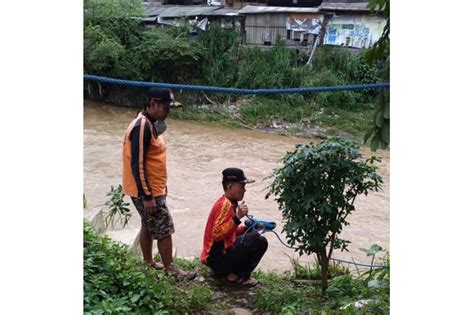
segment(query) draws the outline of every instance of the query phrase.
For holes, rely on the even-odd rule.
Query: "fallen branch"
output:
[[[206,94],[206,93],[203,92],[203,94],[206,100],[210,103],[215,106],[219,105],[219,104],[211,100]]]

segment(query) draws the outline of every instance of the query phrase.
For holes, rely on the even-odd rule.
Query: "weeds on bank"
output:
[[[335,107],[324,108],[312,101],[300,103],[296,97],[278,98],[248,97],[239,101],[232,107],[220,105],[195,106],[189,105],[173,110],[171,114],[172,118],[205,122],[212,125],[218,125],[233,128],[245,126],[256,128],[273,128],[286,135],[294,136],[311,128],[317,128],[324,131],[328,136],[344,132],[353,137],[361,138],[370,125],[373,113],[372,104],[366,104],[358,110],[348,110]]]
[[[85,221],[84,226],[84,314],[176,314],[194,312],[204,309],[210,300],[211,292],[206,286],[196,283],[185,291],[181,289],[174,279],[154,270],[145,267],[143,263],[132,255],[125,246],[111,241],[108,237],[100,235]]]
[[[296,283],[295,279],[318,279],[320,269],[316,262],[304,266],[297,260],[292,261],[293,266],[292,270],[281,273],[257,271],[252,276],[260,281],[260,286],[251,290],[236,290],[227,286],[223,280],[214,278],[208,268],[200,263],[199,257],[192,260],[176,258],[174,263],[185,270],[197,270],[199,274],[197,280],[190,282],[176,282],[174,278],[162,272],[145,267],[142,261],[131,254],[124,245],[112,242],[109,238],[99,234],[86,222],[84,222],[84,314],[193,314],[226,309],[237,306],[236,301],[241,298],[248,300],[248,308],[258,315],[267,312],[274,314],[331,313],[356,314],[389,314],[389,269],[375,269],[365,272],[360,271],[355,275],[347,273],[347,269],[338,264],[331,266],[332,274],[326,294],[322,293],[318,285]],[[389,265],[388,252],[381,263]]]

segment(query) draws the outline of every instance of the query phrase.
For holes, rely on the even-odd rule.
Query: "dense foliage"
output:
[[[329,312],[348,314],[360,313],[389,314],[389,294],[390,274],[389,269],[376,269],[355,274],[348,273],[347,269],[336,263],[330,264],[332,277],[329,281],[328,289],[323,293],[320,286],[296,284],[295,279],[321,279],[321,267],[317,261],[312,265],[302,265],[297,260],[293,261],[293,271],[287,271],[282,274],[258,271],[253,276],[261,282],[255,290],[234,290],[227,287],[223,281],[212,277],[208,268],[202,265],[199,258],[192,260],[176,259],[175,263],[184,269],[198,270],[200,276],[204,277],[204,282],[177,283],[162,272],[148,269],[125,248],[98,234],[85,221],[84,226],[84,314],[199,314],[216,312],[220,313],[233,307],[242,307],[242,297],[248,303],[247,307],[256,313],[293,314]],[[388,252],[380,263],[389,266]],[[366,251],[375,257],[376,252],[371,249]]]
[[[199,284],[194,285],[188,292],[184,292],[176,286],[173,279],[162,276],[158,280],[158,275],[156,271],[147,268],[126,249],[124,245],[120,245],[103,236],[97,234],[93,228],[84,222],[84,314],[180,314],[203,309],[211,297],[211,290]]]
[[[370,191],[378,190],[382,181],[381,176],[377,174],[377,168],[373,163],[380,160],[374,156],[362,162],[360,152],[354,142],[337,138],[332,138],[317,145],[312,144],[306,145],[299,144],[293,152],[288,152],[283,159],[283,166],[274,170],[274,180],[266,197],[274,194],[283,216],[284,224],[283,230],[286,234],[289,244],[296,247],[300,254],[316,254],[321,268],[323,287],[327,286],[329,260],[332,255],[334,249],[347,250],[348,240],[341,239],[339,236],[345,226],[349,224],[347,217],[355,210],[354,203],[357,196],[361,194],[367,195]]]

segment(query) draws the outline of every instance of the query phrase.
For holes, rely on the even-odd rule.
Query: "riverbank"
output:
[[[303,105],[293,105],[285,101],[254,97],[247,97],[235,102],[218,103],[211,100],[212,104],[196,105],[186,105],[172,110],[170,117],[176,119],[198,121],[208,124],[233,128],[244,128],[263,132],[279,134],[286,136],[316,139],[325,139],[331,136],[338,136],[363,142],[363,136],[370,126],[373,116],[373,107],[366,104],[353,109],[327,108],[310,102]]]
[[[317,283],[319,269],[314,265],[310,268],[304,268],[297,264],[290,270],[282,274],[271,272],[256,271],[252,276],[260,282],[257,287],[249,289],[227,285],[224,280],[213,277],[208,268],[200,263],[198,259],[192,260],[176,259],[175,264],[186,270],[197,270],[199,275],[193,282],[176,282],[174,278],[159,271],[147,268],[124,247],[97,233],[88,223],[84,221],[84,314],[182,314],[186,313],[199,314],[294,314],[326,312],[352,314],[356,312],[378,314],[389,314],[389,272],[382,277],[378,274],[373,276],[364,275],[352,276],[341,266],[333,265],[332,274],[327,291],[323,293]],[[376,286],[372,280],[379,276]]]

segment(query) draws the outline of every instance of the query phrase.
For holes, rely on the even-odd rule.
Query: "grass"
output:
[[[333,313],[352,314],[389,314],[389,273],[378,273],[378,285],[374,287],[370,285],[368,276],[352,276],[341,266],[335,263],[331,268],[332,274],[327,291],[323,293],[318,285],[296,283],[295,279],[317,279],[319,267],[316,262],[311,265],[302,266],[297,260],[293,260],[293,269],[282,273],[255,271],[252,276],[261,282],[256,288],[250,290],[230,287],[221,279],[214,278],[207,267],[201,264],[198,258],[191,260],[177,258],[174,263],[185,270],[196,270],[199,274],[196,280],[189,282],[176,282],[173,277],[167,275],[162,271],[157,271],[145,267],[142,261],[132,255],[124,246],[113,242],[108,238],[97,233],[85,221],[84,226],[84,314],[201,314],[226,310],[236,306],[249,309],[255,314],[309,314]],[[361,308],[357,309],[355,303],[361,300],[370,301]]]
[[[361,104],[356,108],[322,107],[314,101],[306,101],[299,95],[288,96],[272,98],[264,97],[245,97],[238,100],[231,107],[222,105],[208,105],[204,106],[186,105],[181,108],[172,110],[171,117],[177,119],[198,121],[213,125],[218,125],[231,128],[243,127],[242,124],[254,128],[277,128],[283,135],[296,136],[308,130],[316,129],[325,135],[340,135],[348,137],[361,139],[370,126],[373,118],[373,106],[369,104]],[[229,108],[232,108],[232,115],[230,112]]]
[[[312,124],[323,126],[327,130],[328,134],[334,134],[341,131],[346,132],[356,137],[362,137],[369,128],[373,118],[373,110],[361,110],[357,112],[355,111],[349,111],[336,108],[323,109],[323,112],[312,119]]]
[[[224,109],[220,107],[188,106],[183,106],[182,108],[172,109],[170,117],[175,119],[188,120],[203,122],[210,125],[215,125],[222,126],[230,128],[236,128],[240,126],[238,122],[229,115]]]

